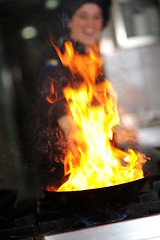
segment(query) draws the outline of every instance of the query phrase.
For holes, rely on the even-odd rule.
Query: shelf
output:
[[[112,16],[113,20],[114,27],[116,40],[118,47],[125,48],[129,48],[138,47],[142,46],[156,44],[154,43],[160,42],[160,1],[158,0],[151,1],[149,0],[146,1],[142,0],[141,1],[135,0],[113,0]]]

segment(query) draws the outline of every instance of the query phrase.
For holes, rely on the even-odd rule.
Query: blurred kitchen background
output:
[[[33,196],[40,191],[40,185],[36,167],[36,160],[33,156],[31,143],[35,141],[29,131],[30,118],[31,112],[34,107],[34,97],[37,72],[39,68],[43,52],[47,44],[50,33],[54,33],[57,36],[61,34],[58,21],[56,8],[59,4],[59,0],[0,0],[0,188],[16,188],[19,192],[19,198],[26,196]],[[112,81],[118,94],[119,105],[123,111],[122,118],[122,122],[128,127],[137,127],[139,142],[144,145],[159,149],[160,145],[160,0],[113,0],[111,17],[109,25],[104,30],[100,39],[101,50],[105,61],[104,65],[107,78]]]

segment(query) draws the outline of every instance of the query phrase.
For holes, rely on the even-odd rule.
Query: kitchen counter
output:
[[[159,226],[160,220],[160,215],[155,215],[153,216],[145,217],[137,219],[126,221],[125,221],[118,223],[114,223],[106,225],[91,228],[83,230],[76,231],[60,234],[55,235],[45,236],[44,237],[45,240],[74,240],[72,239],[81,240],[98,240],[103,240],[107,239],[114,240],[143,240],[160,239],[160,230]]]

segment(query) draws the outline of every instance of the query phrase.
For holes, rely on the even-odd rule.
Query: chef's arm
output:
[[[73,120],[71,116],[67,115],[64,115],[58,119],[58,124],[65,134],[66,139],[67,141],[68,147],[72,153],[74,157],[74,158],[78,160],[80,156],[79,148],[83,149],[83,151],[84,151],[86,147],[84,139],[82,134],[80,130],[76,125]]]

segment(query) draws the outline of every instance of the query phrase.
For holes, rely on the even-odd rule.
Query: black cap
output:
[[[68,25],[68,21],[72,18],[73,15],[83,4],[88,3],[92,3],[96,4],[102,9],[103,17],[103,26],[105,27],[108,23],[110,16],[110,11],[112,0],[61,0],[61,2],[60,7],[63,14],[62,20],[64,21],[64,25],[66,22]]]

